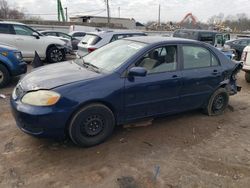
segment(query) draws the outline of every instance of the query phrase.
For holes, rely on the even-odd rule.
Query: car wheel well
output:
[[[11,74],[11,72],[8,66],[6,66],[1,60],[0,63],[2,65],[8,70],[9,74],[10,76]]]
[[[115,120],[116,123],[116,113],[113,106],[111,104],[104,101],[97,100],[94,100],[90,101],[80,104],[71,114],[69,118],[66,123],[66,125],[64,131],[67,138],[69,136],[68,133],[69,126],[71,121],[74,116],[78,111],[86,106],[96,104],[100,104],[105,106],[111,110],[114,116]]]
[[[46,58],[47,56],[48,50],[52,47],[58,47],[54,44],[51,44],[47,47],[46,52]]]

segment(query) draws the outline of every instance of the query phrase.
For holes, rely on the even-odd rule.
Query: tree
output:
[[[0,0],[0,18],[5,19],[23,19],[25,18],[25,14],[21,11],[15,8],[10,8],[10,7],[7,2],[6,0]]]

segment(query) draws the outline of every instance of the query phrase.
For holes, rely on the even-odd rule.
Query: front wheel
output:
[[[51,47],[50,47],[47,52],[46,57],[47,57],[47,61],[50,63],[54,63],[63,61],[65,58],[65,54],[64,50],[60,49],[55,46]]]
[[[223,114],[228,105],[229,99],[229,95],[226,89],[224,88],[218,88],[220,89],[216,90],[210,98],[204,110],[206,111],[204,112],[210,116],[216,115],[220,115]]]
[[[246,72],[245,75],[245,79],[249,84],[250,82],[250,72]]]
[[[0,88],[2,88],[8,84],[9,84],[10,80],[10,75],[8,69],[4,66],[0,64]]]
[[[115,124],[115,120],[114,116],[112,112],[109,108],[104,105],[100,104],[92,104],[87,106],[86,106],[79,110],[73,117],[70,123],[68,131],[71,139],[74,143],[80,146],[87,147],[93,146],[101,143],[105,140],[112,134]]]

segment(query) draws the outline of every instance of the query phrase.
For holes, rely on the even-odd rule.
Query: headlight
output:
[[[15,57],[19,60],[22,60],[23,58],[21,52],[14,52]]]
[[[53,91],[44,90],[40,90],[38,91],[30,92],[24,95],[22,99],[22,102],[26,104],[37,106],[50,106],[56,104],[60,98],[60,94],[57,93]]]
[[[8,56],[8,52],[4,51],[5,52],[1,52],[1,55],[6,56]]]

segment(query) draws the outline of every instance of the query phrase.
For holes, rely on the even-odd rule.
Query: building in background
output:
[[[100,24],[107,23],[107,17],[95,16],[90,16],[84,15],[86,16],[79,16],[81,15],[77,16],[70,17],[70,21],[73,22],[89,23],[93,23]],[[118,26],[119,27],[130,29],[136,29],[136,22],[132,17],[131,19],[127,18],[117,18],[111,17],[110,19],[110,23]]]

